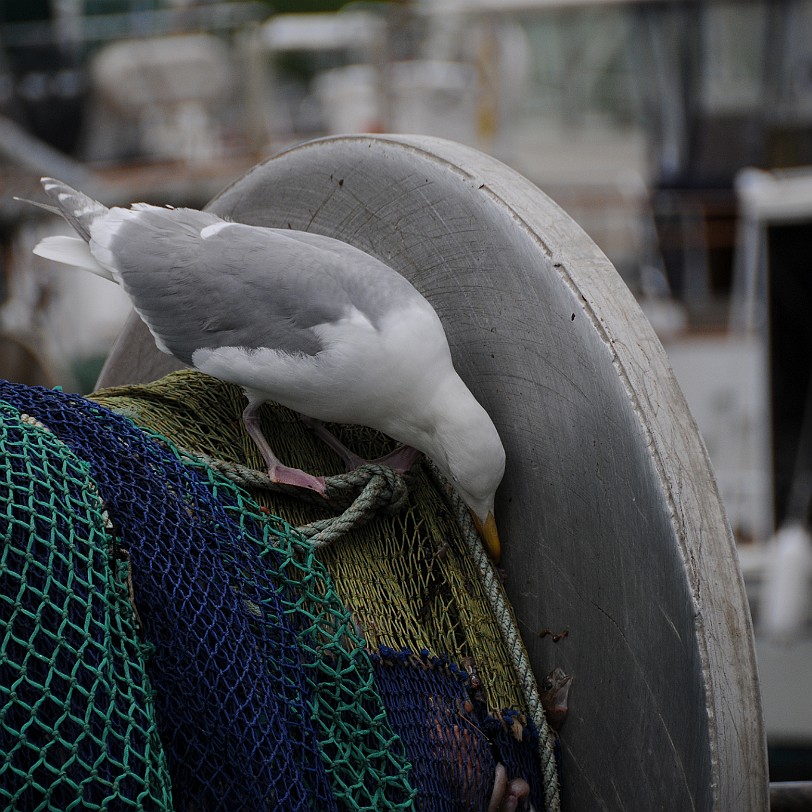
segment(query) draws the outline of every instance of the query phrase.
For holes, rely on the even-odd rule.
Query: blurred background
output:
[[[42,200],[38,177],[56,176],[113,205],[138,201],[199,207],[250,166],[293,143],[326,134],[346,132],[409,132],[447,137],[485,150],[527,176],[564,208],[610,257],[661,338],[705,440],[738,544],[756,628],[773,780],[812,779],[812,632],[809,595],[812,554],[808,515],[812,481],[812,0],[412,0],[344,3],[339,0],[196,2],[192,0],[3,0],[0,4],[0,377],[88,392],[129,310],[122,293],[103,280],[35,258],[30,250],[41,237],[64,228],[57,219],[11,199],[15,195]]]

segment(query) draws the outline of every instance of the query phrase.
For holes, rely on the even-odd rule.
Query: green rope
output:
[[[403,507],[408,496],[408,490],[404,477],[387,466],[369,463],[344,474],[326,477],[326,499],[301,488],[272,482],[266,473],[238,464],[215,459],[207,455],[183,449],[183,453],[204,463],[237,484],[249,488],[254,487],[300,497],[317,504],[344,502],[350,497],[352,501],[343,513],[337,516],[312,522],[295,528],[316,547],[326,546],[344,536],[349,530],[361,526],[381,513],[396,513]]]

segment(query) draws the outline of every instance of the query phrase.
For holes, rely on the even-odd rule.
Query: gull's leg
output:
[[[372,462],[390,467],[395,471],[402,474],[408,472],[421,456],[421,452],[414,448],[405,444],[401,444],[390,453],[381,457],[371,461]]]
[[[388,454],[373,460],[366,460],[350,450],[340,441],[318,420],[302,415],[302,420],[312,430],[314,434],[338,455],[344,463],[347,471],[353,470],[369,462],[389,466],[398,473],[405,473],[412,467],[422,453],[409,446],[401,445]]]
[[[262,432],[258,415],[259,404],[248,404],[242,415],[243,422],[248,433],[258,448],[268,468],[268,474],[272,482],[291,485],[312,490],[325,496],[325,482],[323,477],[315,477],[299,469],[283,465],[275,455]]]
[[[364,464],[365,460],[351,451],[342,443],[326,428],[322,422],[301,414],[301,419],[315,435],[339,456],[344,463],[347,471],[353,470]]]

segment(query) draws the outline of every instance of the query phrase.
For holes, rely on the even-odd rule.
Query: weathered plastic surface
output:
[[[558,665],[574,675],[570,715],[562,730],[564,808],[570,810],[765,810],[768,802],[766,755],[750,620],[733,543],[704,447],[657,338],[611,264],[575,223],[530,182],[492,158],[457,144],[425,137],[344,136],[303,144],[257,167],[218,196],[209,207],[217,213],[243,222],[314,231],[342,239],[376,255],[409,278],[431,301],[443,319],[459,372],[496,421],[507,451],[508,467],[495,507],[503,541],[507,586],[538,678]],[[174,366],[153,348],[146,329],[129,326],[102,375],[102,384],[152,379]],[[569,635],[557,642],[542,632],[566,630]]]

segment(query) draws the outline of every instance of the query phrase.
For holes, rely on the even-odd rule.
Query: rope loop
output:
[[[389,514],[395,514],[401,510],[408,498],[408,488],[405,475],[397,472],[389,466],[373,462],[369,462],[349,472],[326,478],[327,498],[331,501],[352,500],[353,504],[363,500],[375,505],[376,510]]]
[[[326,498],[306,489],[272,482],[266,472],[211,457],[202,453],[183,450],[184,454],[213,469],[235,483],[247,488],[256,488],[278,492],[320,505],[344,506],[342,514],[312,522],[296,529],[315,546],[319,547],[334,542],[354,528],[363,525],[379,514],[394,515],[402,509],[408,498],[408,488],[405,476],[384,465],[371,462],[343,474],[325,478]]]

